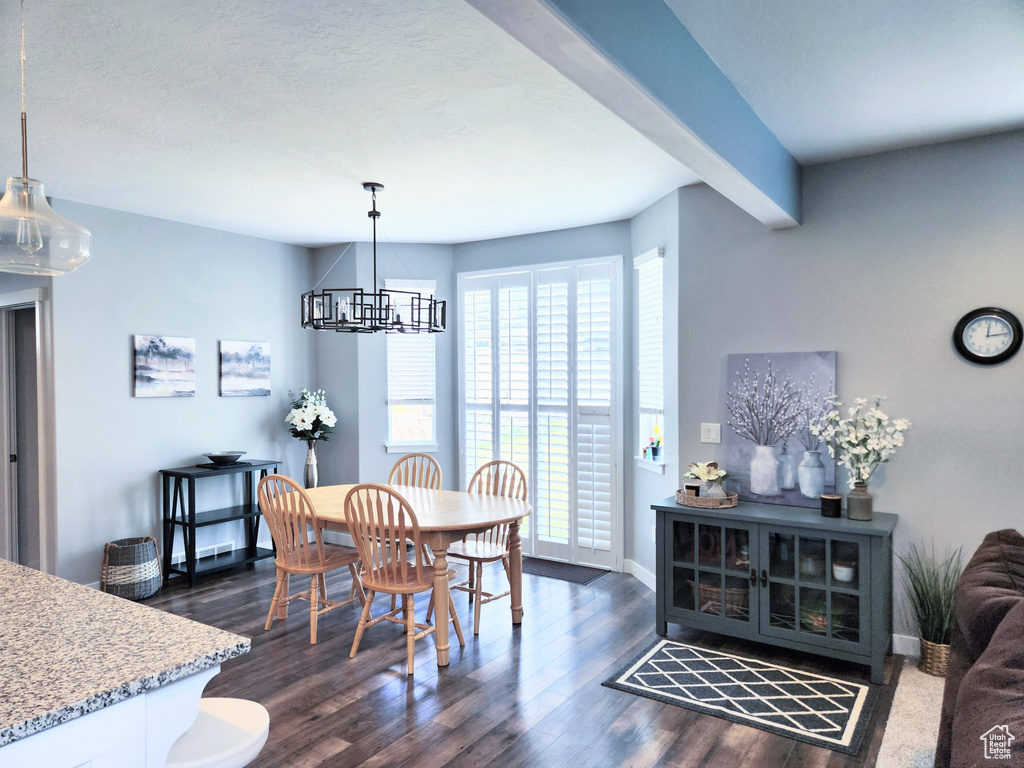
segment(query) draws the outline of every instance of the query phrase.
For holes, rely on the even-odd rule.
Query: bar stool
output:
[[[255,702],[232,698],[211,698],[200,699],[200,710],[195,722],[174,744],[169,752],[166,764],[167,768],[243,768],[258,756],[267,740],[269,731],[269,714],[265,707]]]

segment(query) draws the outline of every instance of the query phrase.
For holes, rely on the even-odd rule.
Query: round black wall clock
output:
[[[1018,352],[1024,339],[1021,321],[1012,313],[1003,309],[992,307],[975,309],[963,316],[957,324],[953,333],[953,343],[958,353],[967,360],[978,364],[989,365],[1000,363],[1009,359]]]

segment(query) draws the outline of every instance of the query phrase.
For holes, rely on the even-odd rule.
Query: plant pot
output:
[[[700,495],[707,498],[725,498],[727,495],[722,486],[721,481],[707,481],[703,487]]]
[[[819,498],[824,491],[825,467],[820,459],[821,451],[804,451],[802,459],[797,469],[800,491],[803,496],[809,498]]]
[[[927,674],[942,677],[946,676],[948,664],[950,646],[946,644],[936,644],[921,638],[920,642],[921,650],[918,668]]]
[[[780,494],[779,479],[779,463],[774,454],[773,447],[764,445],[754,445],[754,454],[750,464],[750,475],[751,493],[758,495],[774,496]]]
[[[873,500],[871,495],[867,490],[867,484],[855,484],[854,490],[847,495],[847,515],[850,520],[867,521],[872,520],[872,510]]]

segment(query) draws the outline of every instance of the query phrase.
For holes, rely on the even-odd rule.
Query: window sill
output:
[[[387,454],[426,453],[435,453],[439,451],[439,445],[436,443],[389,443],[385,445]]]
[[[635,456],[635,462],[637,466],[653,473],[664,475],[666,471],[666,466],[665,462],[646,459],[639,456]]]

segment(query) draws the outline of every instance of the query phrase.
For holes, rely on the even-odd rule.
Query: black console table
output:
[[[742,502],[734,508],[714,510],[681,506],[672,498],[651,505],[657,514],[656,541],[656,632],[665,636],[668,622],[869,665],[872,683],[881,683],[885,656],[891,644],[892,622],[892,534],[898,518],[895,514],[876,513],[870,522],[825,518],[815,509]]]
[[[159,470],[162,477],[163,551],[163,577],[165,582],[174,574],[187,576],[190,586],[194,586],[198,575],[233,568],[275,555],[274,550],[257,546],[260,515],[255,492],[258,470],[260,479],[279,468],[280,461],[251,460],[222,468],[201,466],[193,466]],[[245,474],[242,504],[200,512],[196,508],[196,480],[239,474]],[[236,520],[244,520],[245,548],[196,559],[196,529]],[[171,559],[175,531],[179,526],[182,532],[185,554],[184,566],[172,566]]]

